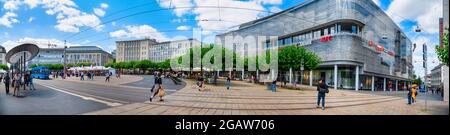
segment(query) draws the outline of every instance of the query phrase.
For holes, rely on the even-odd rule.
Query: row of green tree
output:
[[[64,69],[64,65],[62,64],[34,64],[30,66],[30,68],[34,68],[40,66],[44,66],[49,67],[50,70],[62,70]],[[94,65],[91,63],[79,63],[77,64],[67,64],[67,67],[74,67],[89,66]]]
[[[322,62],[321,58],[314,53],[309,51],[303,47],[296,46],[292,45],[294,46],[289,46],[279,49],[278,56],[278,60],[279,70],[286,71],[291,69],[295,71],[295,70],[299,70],[303,66],[305,70],[312,70],[318,67],[318,65]],[[244,68],[248,70],[249,61],[252,60],[256,62],[256,66],[261,60],[265,60],[268,64],[271,58],[269,51],[267,51],[264,56],[253,56],[249,57],[245,56],[246,57],[239,56],[235,53],[231,53],[229,49],[222,47],[222,63],[225,63],[225,58],[229,57],[233,57],[233,64],[236,69],[236,62],[239,61],[244,60]],[[195,47],[190,49],[190,53],[182,56],[178,57],[178,64],[181,63],[183,57],[187,57],[186,55],[190,55],[189,57],[191,62],[189,68],[200,68],[198,67],[194,67],[194,62],[199,62],[193,60],[194,49],[200,49]],[[208,52],[212,50],[214,45],[212,43],[211,45],[201,48],[201,58],[203,59]],[[213,64],[216,65],[222,65],[221,69],[224,70],[225,68],[225,64]],[[214,57],[210,59],[210,63],[214,63]],[[220,69],[220,67],[214,67],[212,68]],[[227,54],[230,55],[230,54],[233,56],[226,56]],[[259,70],[258,66],[255,68]]]
[[[148,60],[140,60],[142,61],[138,61],[120,62],[112,62],[105,64],[105,67],[110,67],[121,70],[122,71],[125,69],[129,70],[133,70],[133,72],[134,74],[136,70],[138,70],[140,74],[141,71],[148,71],[149,69],[156,70],[169,70],[170,68],[170,60],[166,60],[162,62],[155,62]]]

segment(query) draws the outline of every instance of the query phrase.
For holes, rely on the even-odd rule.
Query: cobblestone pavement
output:
[[[70,76],[72,77],[68,77],[63,81],[67,81],[81,83],[87,83],[100,85],[113,86],[127,86],[123,84],[126,84],[141,81],[144,79],[143,77],[134,75],[121,75],[121,77],[120,78],[116,78],[116,76],[111,76],[109,82],[105,82],[105,76],[94,76],[94,79],[92,80],[88,80],[88,79],[85,75],[84,79],[86,80],[80,80],[80,77]],[[57,80],[62,80],[60,77],[58,78],[51,78]],[[127,87],[137,88],[139,87],[136,87],[129,86]]]
[[[424,100],[419,100],[415,105],[406,105],[407,101],[405,97],[397,96],[391,96],[367,93],[356,92],[341,90],[331,90],[326,99],[326,110],[316,109],[317,93],[313,87],[308,87],[303,90],[290,90],[280,89],[276,92],[267,91],[265,86],[252,84],[238,81],[234,81],[231,90],[227,90],[223,85],[217,86],[207,85],[205,91],[198,91],[194,85],[194,82],[187,80],[187,86],[177,92],[165,97],[163,102],[151,102],[135,103],[98,111],[89,113],[86,115],[428,115],[433,114],[448,115],[449,106],[448,102],[435,101],[431,102],[427,102],[427,111],[425,111]]]

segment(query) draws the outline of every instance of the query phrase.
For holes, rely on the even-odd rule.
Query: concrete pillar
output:
[[[256,78],[255,76],[256,80],[260,81],[259,80],[259,70],[256,70]]]
[[[292,73],[292,68],[290,68],[289,71],[289,83],[292,84],[292,76],[293,78]]]
[[[386,78],[384,78],[383,85],[383,91],[386,91]]]
[[[242,69],[241,79],[244,80],[245,78],[244,77],[245,73],[245,69]]]
[[[395,91],[398,91],[398,80],[396,80],[395,85]]]
[[[310,86],[313,86],[313,71],[311,70],[309,74],[310,74],[309,83]]]
[[[359,66],[356,66],[355,73],[356,71],[355,76],[355,91],[358,91],[359,89]]]
[[[338,85],[337,81],[338,83],[337,79],[338,81],[337,77],[338,73],[338,66],[336,65],[334,65],[334,80],[335,84],[334,82],[335,86],[334,84],[334,89],[337,90],[337,85],[338,87],[337,83]]]
[[[370,81],[372,81],[371,86],[371,91],[375,91],[375,76],[372,76],[372,80]]]

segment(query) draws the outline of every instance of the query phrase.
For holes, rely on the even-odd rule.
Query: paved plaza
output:
[[[231,90],[227,90],[223,85],[223,79],[221,85],[216,86],[212,85],[207,85],[205,91],[198,91],[194,85],[195,82],[186,79],[186,87],[170,95],[164,97],[165,101],[161,102],[156,98],[152,103],[148,101],[128,104],[88,113],[86,115],[437,115],[448,115],[449,103],[436,100],[427,100],[427,106],[425,110],[425,100],[420,97],[416,104],[412,105],[407,105],[406,92],[393,92],[389,93],[371,92],[359,92],[344,90],[331,90],[326,99],[326,110],[316,109],[317,94],[313,87],[308,87],[301,90],[292,90],[280,89],[276,92],[267,91],[265,86],[252,84],[240,81],[234,81]]]

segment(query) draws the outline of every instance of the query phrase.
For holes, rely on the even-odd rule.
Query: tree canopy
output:
[[[318,67],[318,65],[322,62],[320,57],[318,56],[314,53],[307,50],[303,47],[293,46],[288,46],[281,49],[280,50],[278,55],[279,61],[279,69],[282,70],[288,70],[291,68],[296,69],[300,69],[302,65],[302,61],[305,70],[312,70]]]

